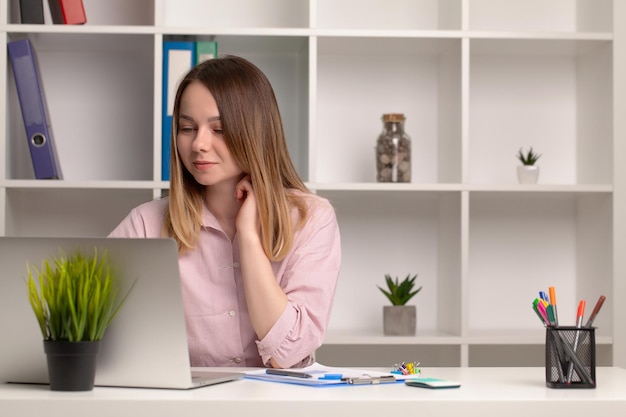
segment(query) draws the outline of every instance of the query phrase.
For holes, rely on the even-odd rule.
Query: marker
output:
[[[272,368],[267,368],[266,370],[266,374],[278,375],[283,376],[288,376],[300,378],[312,378],[312,375],[304,372],[292,371],[280,369]]]
[[[540,300],[546,301],[544,302],[548,303],[549,301],[548,297],[544,291],[539,291],[539,294]]]
[[[585,326],[586,327],[591,327],[604,302],[606,299],[605,295],[601,295],[598,300]]]
[[[549,325],[550,324],[548,318],[546,309],[543,303],[536,299],[537,303],[533,303],[533,307],[536,308],[536,312],[540,317],[545,325]]]
[[[580,329],[582,327],[584,312],[586,304],[586,300],[580,300],[578,308],[576,318],[576,327]],[[568,368],[567,379],[567,383],[571,383],[572,375],[573,377],[574,364],[571,360]],[[573,346],[573,351],[575,355],[576,353],[580,336],[580,331],[576,331]]]
[[[550,326],[554,327],[556,326],[556,322],[555,318],[554,309],[552,304],[549,304],[546,310],[547,312],[548,321],[550,325]]]
[[[549,294],[550,304],[552,307],[553,312],[554,316],[554,325],[558,327],[558,318],[556,302],[555,287],[551,286],[550,288],[549,286]]]

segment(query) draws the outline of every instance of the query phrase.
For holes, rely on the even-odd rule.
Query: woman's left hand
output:
[[[237,200],[242,203],[236,219],[236,227],[238,235],[247,234],[253,234],[258,237],[260,233],[260,225],[256,200],[250,176],[247,175],[240,180],[236,186],[235,191]]]

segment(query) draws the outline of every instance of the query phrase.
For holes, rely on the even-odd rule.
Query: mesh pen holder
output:
[[[546,333],[546,385],[550,388],[596,388],[596,355],[595,328],[578,328],[574,326],[561,326],[559,327],[548,327]]]

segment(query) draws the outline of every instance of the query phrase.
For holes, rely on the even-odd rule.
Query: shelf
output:
[[[129,212],[135,206],[154,198],[152,190],[85,188],[62,189],[51,188],[45,189],[29,188],[21,189],[6,189],[6,205],[5,210],[6,236],[58,236],[63,237],[82,236],[86,237],[106,236]]]
[[[110,190],[125,189],[144,190],[168,188],[170,184],[159,181],[85,181],[75,180],[6,180],[0,182],[0,187],[4,187],[8,189],[95,189],[112,189]]]
[[[87,18],[87,23],[78,27],[88,29],[82,29],[88,31],[90,26],[144,26],[148,27],[154,25],[154,17],[155,13],[154,6],[155,0],[134,0],[130,2],[126,0],[109,0],[105,1],[97,0],[82,0]],[[6,0],[9,6],[8,21],[13,24],[19,24],[20,20],[18,0]],[[47,2],[43,2],[43,8],[45,21],[45,25],[25,25],[23,26],[33,27],[36,31],[38,27],[49,26],[60,27],[64,25],[53,25],[49,9]]]
[[[349,191],[394,192],[447,192],[460,191],[491,193],[556,193],[576,195],[577,194],[586,194],[603,193],[610,194],[613,190],[613,185],[595,184],[584,185],[550,184],[508,184],[504,185],[494,184],[448,184],[444,183],[430,184],[408,183],[386,183],[365,182],[361,183],[306,183],[310,189],[323,193],[327,191]]]
[[[382,326],[379,331],[360,331],[358,332],[352,329],[328,331],[324,341],[324,346],[333,345],[386,345],[390,344],[397,345],[457,345],[461,343],[462,338],[454,335],[443,332],[430,331],[418,329],[416,336],[384,336],[382,332]]]
[[[612,32],[612,0],[564,0],[547,2],[540,0],[469,0],[468,6],[469,16],[469,28],[473,30],[508,30],[530,32],[557,32],[561,33],[584,32]]]
[[[36,49],[53,132],[63,178],[69,180],[151,180],[153,176],[152,158],[154,134],[153,130],[154,62],[154,38],[146,35],[40,33],[28,35]],[[8,179],[30,179],[34,178],[22,117],[12,72],[8,70],[6,159]],[[17,36],[9,32],[9,40]]]
[[[231,0],[227,2],[199,2],[189,1],[163,2],[163,9],[160,13],[162,17],[164,26],[173,27],[196,27],[229,28],[237,29],[246,28],[303,28],[308,27],[309,19],[309,0]]]
[[[309,189],[333,203],[342,233],[342,267],[322,358],[340,365],[389,366],[389,355],[403,359],[418,352],[425,362],[441,366],[494,366],[515,358],[519,367],[543,362],[544,333],[529,305],[538,291],[554,284],[558,291],[561,321],[570,322],[579,299],[595,300],[600,293],[610,295],[596,324],[601,363],[622,363],[626,334],[618,324],[623,298],[621,257],[624,202],[623,96],[625,6],[618,0],[228,0],[206,2],[201,0],[84,0],[88,21],[86,25],[19,25],[18,0],[0,0],[5,13],[0,13],[0,35],[7,41],[30,37],[37,51],[64,180],[35,180],[9,61],[4,59],[6,88],[0,106],[6,134],[0,138],[0,235],[106,236],[135,206],[166,194],[170,184],[160,177],[161,137],[162,41],[179,38],[216,40],[220,54],[238,55],[253,61],[267,76],[276,92],[291,157]],[[375,183],[375,143],[382,129],[383,113],[405,113],[405,130],[411,138],[412,183]],[[424,290],[411,302],[418,306],[418,334],[414,337],[382,336],[382,306],[388,302],[378,289],[387,273],[397,277],[415,273]],[[519,185],[516,175],[518,149],[531,147],[541,155],[538,184]]]
[[[419,329],[419,317],[418,319],[418,327],[416,336],[386,336],[382,334],[382,328],[379,332],[369,331],[363,331],[357,332],[352,329],[347,329],[342,331],[336,330],[328,333],[324,341],[324,346],[337,345],[545,345],[545,332],[539,325],[537,330],[508,332],[497,330],[486,332],[473,332],[468,336],[460,336],[439,332],[423,330]],[[603,336],[596,333],[596,344],[603,345],[609,345],[614,342],[611,336]]]

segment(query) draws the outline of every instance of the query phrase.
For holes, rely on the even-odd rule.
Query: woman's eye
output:
[[[178,130],[182,133],[192,133],[194,130],[194,128],[192,127],[183,126]]]

